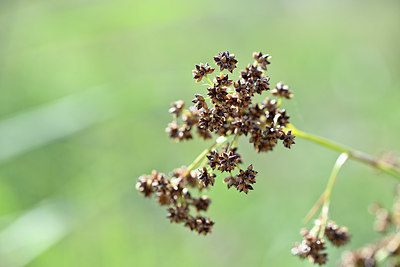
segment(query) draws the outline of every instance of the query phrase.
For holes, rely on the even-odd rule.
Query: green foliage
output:
[[[387,150],[400,151],[399,130],[400,98],[398,17],[399,5],[397,1],[378,2],[374,1],[256,1],[252,2],[212,1],[199,2],[189,1],[31,1],[0,1],[0,108],[0,146],[23,147],[19,151],[0,161],[0,229],[5,231],[20,218],[51,203],[61,205],[58,213],[52,213],[52,209],[43,209],[56,217],[41,216],[42,220],[29,220],[24,229],[42,229],[43,236],[49,235],[48,227],[53,226],[52,239],[45,244],[35,243],[34,235],[25,235],[16,243],[28,244],[29,249],[9,245],[7,252],[0,250],[0,261],[24,261],[33,266],[301,266],[297,258],[289,256],[292,242],[300,238],[301,220],[325,186],[337,154],[299,139],[290,153],[282,148],[272,154],[258,155],[249,147],[241,152],[243,158],[251,159],[259,172],[256,190],[247,196],[227,190],[220,176],[209,196],[214,200],[208,214],[217,221],[212,236],[196,236],[183,228],[167,222],[164,211],[154,202],[142,198],[134,188],[137,177],[156,168],[166,173],[176,166],[190,163],[205,146],[202,141],[172,144],[163,130],[171,119],[167,113],[170,102],[180,98],[188,102],[198,90],[191,77],[192,64],[226,49],[242,56],[260,50],[273,55],[270,76],[290,84],[296,96],[286,107],[299,128],[330,138],[375,155]],[[376,201],[389,206],[393,197],[395,180],[383,174],[380,179],[363,165],[355,163],[345,165],[332,194],[330,212],[337,222],[347,226],[352,234],[352,242],[346,248],[356,248],[377,238],[372,229],[373,217],[366,211],[369,203]],[[329,253],[331,259],[339,258],[339,252],[333,248]],[[12,136],[6,135],[10,129],[17,129]],[[59,98],[66,109],[59,109]],[[330,260],[328,266],[335,266],[335,260]],[[0,233],[0,244],[6,240]],[[40,142],[34,136],[43,136]]]

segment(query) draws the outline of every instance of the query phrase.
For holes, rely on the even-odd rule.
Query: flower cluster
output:
[[[389,264],[386,266],[399,266],[400,262],[400,232],[397,230],[400,229],[400,184],[397,189],[397,193],[391,210],[390,211],[377,204],[373,204],[370,208],[370,212],[376,216],[376,219],[374,225],[374,229],[379,233],[388,233],[392,227],[395,231],[384,236],[379,240],[373,244],[369,244],[360,249],[352,251],[346,251],[342,256],[342,261],[340,266],[344,267],[365,266],[371,267],[378,266],[384,259]]]
[[[188,172],[184,167],[173,170],[172,178],[169,178],[164,174],[153,171],[151,175],[146,175],[140,176],[136,185],[136,189],[146,197],[151,197],[153,193],[161,206],[167,206],[168,215],[167,216],[171,222],[182,223],[191,230],[205,235],[211,233],[212,227],[214,223],[208,218],[204,217],[199,214],[200,211],[207,211],[211,201],[207,196],[193,197],[189,191],[189,188],[197,188],[198,184],[195,172]],[[191,213],[191,209],[196,211],[198,214],[193,216]]]
[[[200,137],[207,139],[214,133],[220,136],[241,135],[250,136],[249,141],[255,148],[259,152],[272,150],[280,139],[286,148],[290,148],[294,143],[295,136],[288,130],[284,130],[290,118],[285,109],[281,109],[278,101],[268,98],[259,103],[254,103],[253,99],[256,94],[260,95],[265,91],[270,90],[270,77],[266,76],[263,70],[268,63],[269,55],[265,57],[260,52],[255,54],[256,62],[247,66],[244,70],[240,71],[240,78],[234,82],[228,75],[222,73],[214,77],[207,90],[207,98],[200,94],[196,94],[193,100],[194,106],[181,113],[183,105],[181,101],[174,102],[170,111],[174,116],[174,121],[168,125],[167,131],[172,139],[179,140],[192,139],[191,129],[196,128]],[[221,70],[226,69],[232,72],[236,67],[237,61],[234,55],[224,51],[214,58]],[[193,72],[196,81],[201,81],[213,69],[207,64],[200,63]],[[270,93],[281,98],[290,98],[294,95],[289,91],[287,86],[280,82]],[[182,113],[183,126],[179,126],[177,118]]]
[[[302,229],[301,234],[303,235],[303,239],[301,243],[296,243],[292,250],[292,254],[300,257],[301,258],[308,258],[310,262],[315,264],[322,265],[326,264],[327,258],[327,253],[323,252],[326,248],[325,241],[323,238],[325,236],[333,245],[338,247],[347,244],[351,238],[346,227],[338,227],[334,221],[328,221],[324,227],[320,220],[316,220],[313,228],[310,232],[308,229]]]
[[[214,185],[218,177],[216,172],[228,174],[224,180],[228,188],[234,188],[246,194],[253,189],[258,172],[254,170],[252,163],[245,168],[240,167],[243,161],[237,150],[237,141],[242,136],[246,136],[257,152],[264,152],[273,150],[280,141],[285,148],[290,148],[295,142],[295,137],[287,126],[290,118],[285,109],[281,108],[282,99],[290,99],[293,95],[286,86],[280,81],[270,92],[270,78],[265,73],[270,62],[270,55],[259,52],[253,53],[254,63],[246,66],[235,80],[230,76],[237,67],[238,61],[235,55],[227,51],[218,53],[213,59],[220,72],[212,78],[208,77],[216,70],[207,63],[196,64],[193,73],[193,78],[198,82],[208,82],[209,86],[204,93],[194,94],[193,106],[185,107],[185,103],[181,100],[172,103],[169,112],[173,115],[173,120],[168,126],[166,130],[170,137],[176,141],[188,140],[193,138],[196,132],[198,137],[205,139],[216,137],[215,143],[209,148],[204,151],[187,167],[183,167],[175,170],[170,178],[155,171],[150,175],[144,175],[139,178],[136,188],[146,197],[155,195],[160,205],[168,206],[168,218],[175,223],[182,223],[190,229],[202,234],[210,233],[214,223],[207,218],[201,216],[199,212],[206,211],[210,203],[210,199],[203,195],[196,198],[192,196],[191,190],[196,188],[200,194]],[[255,102],[254,98],[269,90],[271,95],[260,102]],[[230,141],[219,150],[218,148],[226,141]],[[225,69],[230,73],[222,73]],[[272,99],[275,95],[278,99]]]

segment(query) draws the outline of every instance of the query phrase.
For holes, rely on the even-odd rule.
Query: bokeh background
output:
[[[191,71],[196,63],[209,62],[220,50],[236,53],[241,69],[250,61],[253,50],[273,55],[269,71],[272,83],[283,81],[291,86],[296,98],[283,103],[298,128],[339,141],[375,155],[389,151],[400,152],[400,59],[400,1],[316,1],[238,1],[86,0],[68,1],[32,0],[1,0],[0,8],[0,266],[301,266],[311,265],[290,255],[291,244],[301,239],[302,219],[324,189],[337,153],[300,139],[290,151],[280,147],[272,153],[257,154],[244,139],[239,141],[242,157],[259,171],[255,190],[247,195],[226,189],[221,176],[209,194],[213,201],[208,214],[216,222],[213,235],[197,236],[181,226],[168,223],[165,210],[151,200],[145,199],[134,189],[137,177],[154,169],[167,173],[176,167],[188,164],[209,144],[199,140],[174,144],[164,131],[171,118],[167,111],[171,102],[178,99],[190,101],[195,93],[204,92],[206,87],[193,81]],[[374,201],[390,206],[394,195],[396,180],[354,161],[350,161],[343,168],[332,196],[331,218],[350,229],[353,239],[347,249],[359,247],[378,238],[372,229],[373,219],[366,208]],[[329,249],[329,266],[336,266],[343,249]]]

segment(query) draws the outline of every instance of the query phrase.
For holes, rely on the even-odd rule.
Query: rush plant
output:
[[[194,96],[193,106],[185,107],[185,103],[181,100],[174,102],[169,110],[174,119],[165,130],[174,141],[191,140],[195,135],[204,139],[214,139],[213,144],[201,152],[190,165],[177,168],[168,175],[154,171],[149,175],[140,176],[135,188],[146,197],[154,196],[160,205],[166,207],[170,222],[182,224],[192,231],[205,235],[211,233],[214,222],[204,215],[212,201],[203,193],[210,189],[218,179],[217,173],[225,174],[224,182],[228,189],[233,188],[242,193],[247,194],[254,189],[258,173],[252,165],[244,166],[242,158],[238,151],[237,140],[245,137],[258,153],[271,151],[280,143],[289,150],[295,143],[295,139],[302,138],[336,151],[340,154],[334,166],[326,188],[319,199],[306,217],[306,222],[320,211],[311,230],[302,230],[303,241],[294,245],[293,254],[317,264],[325,264],[327,260],[325,239],[335,246],[345,245],[351,239],[346,227],[339,226],[329,218],[330,197],[340,169],[350,158],[359,161],[400,179],[400,167],[394,163],[377,158],[348,147],[297,129],[290,121],[290,117],[282,105],[284,101],[292,98],[293,94],[288,85],[280,81],[274,86],[270,87],[270,77],[265,74],[270,64],[271,55],[258,52],[253,53],[254,62],[247,66],[234,81],[231,76],[238,62],[235,56],[227,51],[220,53],[213,58],[218,71],[207,63],[196,65],[192,75],[196,81],[209,83],[207,90]],[[360,253],[353,257],[360,262],[375,257],[371,253],[364,259]],[[254,96],[269,93],[263,102],[256,102]],[[366,264],[362,265],[344,265],[347,266],[374,266]],[[398,246],[400,252],[400,240]],[[216,72],[214,77],[210,78]]]

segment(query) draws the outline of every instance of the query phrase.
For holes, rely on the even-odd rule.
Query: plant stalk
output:
[[[331,192],[332,192],[334,185],[336,182],[338,174],[341,168],[347,160],[349,158],[349,154],[345,152],[341,154],[340,155],[336,161],[331,173],[327,186],[324,193],[324,200],[321,213],[321,226],[319,234],[319,238],[323,238],[325,230],[325,228],[328,218],[328,213],[329,209]]]
[[[227,141],[227,138],[223,136],[222,136],[218,138],[217,139],[213,145],[206,149],[200,154],[198,156],[187,168],[185,175],[189,174],[191,170],[193,170],[205,157],[211,150],[217,147]]]
[[[358,151],[340,144],[334,142],[324,138],[308,133],[302,131],[297,129],[297,128],[288,123],[287,128],[292,130],[292,132],[296,137],[303,138],[328,148],[332,150],[337,151],[343,153],[348,153],[349,157],[378,169],[400,180],[400,169],[393,165],[373,157],[363,152]]]

